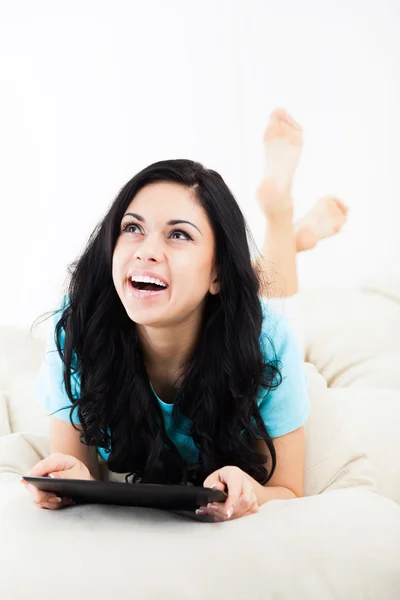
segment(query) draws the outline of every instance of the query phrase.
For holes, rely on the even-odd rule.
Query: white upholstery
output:
[[[306,366],[310,382],[311,413],[306,425],[305,498],[265,503],[257,514],[224,523],[209,523],[154,509],[96,505],[76,506],[59,511],[39,510],[18,479],[49,452],[48,418],[33,392],[35,376],[43,356],[46,332],[26,343],[25,332],[0,327],[0,568],[0,599],[25,600],[40,583],[40,599],[81,597],[106,598],[174,599],[297,600],[352,600],[356,598],[394,600],[400,597],[400,383],[396,358],[399,348],[393,332],[400,322],[400,304],[395,287],[389,284],[376,291],[373,282],[361,290],[323,290],[301,293],[305,318]],[[125,475],[112,473],[101,461],[102,480],[123,481]]]
[[[329,288],[302,291],[300,295],[302,316],[304,320],[306,351],[306,359],[314,364],[327,381],[329,387],[375,388],[400,390],[400,283],[395,282],[382,282],[382,291],[371,283],[366,283],[361,289]]]

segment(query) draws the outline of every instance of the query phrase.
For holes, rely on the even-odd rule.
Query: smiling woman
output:
[[[201,324],[201,315],[207,292],[214,295],[219,291],[215,263],[215,241],[213,231],[206,214],[191,188],[172,181],[157,182],[142,187],[135,195],[121,221],[121,233],[116,243],[113,255],[113,279],[116,290],[129,316],[135,323],[144,353],[153,365],[163,365],[166,372],[177,369],[186,361],[192,350],[193,343]],[[144,291],[132,291],[132,275],[153,277],[153,283],[148,280]],[[178,340],[176,325],[183,315],[191,315],[180,326]],[[155,282],[157,279],[169,285],[161,291]],[[182,215],[181,218],[169,219],[170,215]],[[129,285],[125,285],[127,274]],[[179,224],[183,229],[175,228]],[[137,289],[143,286],[133,285]]]
[[[36,390],[49,413],[81,426],[81,443],[95,447],[113,472],[128,473],[132,480],[153,483],[191,482],[201,486],[208,475],[227,465],[236,466],[261,486],[270,480],[276,467],[276,454],[272,439],[302,427],[309,413],[307,385],[300,349],[287,322],[261,299],[262,274],[253,269],[248,241],[252,237],[237,202],[219,174],[193,161],[181,159],[156,162],[135,175],[120,191],[106,216],[94,231],[82,256],[73,264],[70,283],[59,313],[54,314],[46,357],[40,370]],[[262,450],[253,441],[263,440]]]

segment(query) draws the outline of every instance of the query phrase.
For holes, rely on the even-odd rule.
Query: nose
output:
[[[153,236],[149,235],[147,237],[140,245],[137,249],[134,256],[135,260],[139,259],[143,261],[154,261],[158,262],[162,261],[164,257],[163,244],[156,235]]]

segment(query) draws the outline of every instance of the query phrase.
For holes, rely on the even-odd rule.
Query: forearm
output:
[[[293,231],[293,210],[288,210],[284,215],[280,214],[278,219],[269,218],[266,223],[266,229],[262,255],[254,264],[255,269],[261,272],[261,280],[268,282],[268,290],[262,287],[260,291],[260,296],[277,297],[293,296],[298,290],[297,278],[296,247],[295,237]]]
[[[291,490],[287,488],[280,486],[272,486],[268,487],[264,486],[261,486],[262,489],[259,490],[258,501],[259,506],[271,500],[278,499],[289,499],[298,498],[295,493]]]
[[[289,499],[298,498],[295,493],[291,490],[285,487],[281,486],[264,486],[252,478],[251,478],[254,488],[257,499],[258,506],[260,506],[271,500],[280,499]]]

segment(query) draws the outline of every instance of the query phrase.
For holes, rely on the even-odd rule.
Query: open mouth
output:
[[[156,292],[160,292],[167,289],[169,287],[167,286],[161,286],[157,284],[153,283],[138,282],[130,280],[129,280],[131,285],[135,290],[140,291],[146,293]]]

